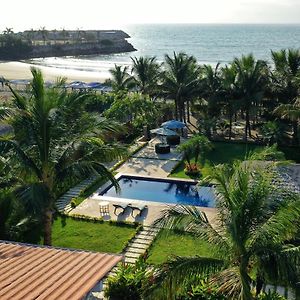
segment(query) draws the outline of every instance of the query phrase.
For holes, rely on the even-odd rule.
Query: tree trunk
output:
[[[293,141],[294,145],[298,145],[299,144],[298,133],[298,123],[299,122],[295,121],[293,123]]]
[[[178,101],[179,100],[175,99],[175,119],[178,120]]]
[[[241,258],[240,267],[239,265],[239,270],[242,286],[242,300],[252,300],[253,298],[251,292],[251,284],[249,276],[247,272],[248,262],[245,258]]]
[[[187,122],[190,123],[190,100],[187,100]]]
[[[230,114],[229,119],[229,140],[231,140],[232,136],[232,116],[233,118],[232,114]]]
[[[250,123],[249,110],[246,110],[245,115],[245,123],[246,121],[245,130],[245,139],[247,142],[248,133],[250,138],[251,136],[251,128]]]
[[[53,213],[51,209],[49,208],[47,208],[45,212],[44,218],[44,245],[52,246],[52,223]]]

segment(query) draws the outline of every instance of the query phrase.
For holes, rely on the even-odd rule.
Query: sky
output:
[[[10,0],[1,2],[1,14],[0,31],[4,30],[7,26],[13,28],[15,32],[33,28],[37,29],[44,26],[48,29],[117,29],[127,24],[146,23],[300,23],[300,0],[87,0],[83,1],[59,0]]]

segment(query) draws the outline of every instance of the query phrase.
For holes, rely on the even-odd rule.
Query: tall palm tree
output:
[[[39,30],[39,34],[40,33],[44,43],[45,46],[46,44],[46,40],[48,35],[48,31],[44,25],[43,28],[42,26]]]
[[[55,208],[55,201],[64,188],[83,178],[93,175],[102,176],[110,180],[117,186],[116,182],[111,172],[104,167],[103,163],[121,157],[124,153],[123,149],[117,145],[110,145],[106,143],[105,137],[113,134],[119,129],[112,123],[108,124],[107,121],[99,121],[84,111],[84,103],[88,96],[81,93],[68,93],[62,89],[55,88],[45,89],[42,73],[34,67],[31,71],[33,76],[30,95],[27,97],[20,95],[10,87],[10,91],[14,94],[13,107],[0,108],[0,117],[13,126],[15,135],[0,138],[0,156],[8,159],[17,178],[23,178],[22,183],[15,186],[16,197],[33,213],[40,218],[44,228],[44,244],[51,245],[52,219]]]
[[[260,293],[263,284],[268,282],[278,283],[283,282],[294,286],[299,279],[299,246],[295,246],[290,242],[299,232],[300,198],[282,200],[282,194],[271,186],[271,169],[264,164],[265,171],[259,170],[257,162],[237,163],[231,167],[223,165],[218,166],[211,178],[216,185],[217,218],[212,225],[199,209],[185,206],[177,206],[165,211],[156,223],[166,228],[187,231],[200,240],[205,240],[211,245],[212,257],[175,257],[163,266],[158,277],[162,280],[153,295],[161,294],[159,299],[175,299],[174,293],[189,280],[197,281],[197,274],[209,277],[210,282],[218,286],[220,292],[226,295],[228,299],[254,300],[252,287],[256,286],[256,295]]]
[[[245,114],[245,135],[244,137],[246,141],[249,135],[251,138],[250,114],[252,110],[256,110],[260,101],[262,100],[267,81],[268,70],[266,62],[260,60],[256,61],[252,55],[247,55],[249,56],[244,56],[240,59],[236,58],[233,63],[233,67],[237,69],[237,85],[241,99],[241,107]]]
[[[273,92],[273,97],[277,98],[277,102],[279,106],[283,105],[288,105],[291,109],[293,105],[297,107],[297,99],[300,95],[300,86],[299,82],[300,70],[300,51],[298,50],[289,49],[289,50],[272,51],[272,58],[274,65],[274,70],[270,73],[271,81],[271,89]],[[298,145],[298,120],[294,118],[288,120],[291,120],[293,127],[293,135],[294,143]],[[283,106],[278,111],[283,109],[285,107]]]
[[[168,55],[165,56],[165,67],[166,69],[164,73],[162,87],[163,91],[167,97],[175,101],[175,117],[180,119],[182,121],[186,121],[186,114],[185,103],[190,101],[192,99],[198,94],[199,88],[199,68],[197,64],[196,60],[193,56],[189,56],[182,52],[178,53],[174,53],[172,58]],[[189,110],[187,114],[189,121]]]
[[[294,141],[296,145],[299,143],[298,138],[298,130],[300,118],[300,98],[297,98],[294,103],[288,104],[282,104],[277,107],[274,111],[275,114],[280,116],[284,119],[287,119],[293,122],[294,128],[293,133]]]
[[[220,93],[221,99],[218,101],[221,101],[222,107],[224,107],[228,115],[229,123],[229,140],[231,140],[232,136],[232,128],[233,118],[237,111],[240,105],[239,96],[239,92],[237,86],[237,73],[236,69],[232,66],[224,66],[226,67],[222,68],[221,75],[221,84]]]
[[[161,65],[156,61],[156,57],[135,57],[131,58],[133,63],[132,70],[133,76],[135,80],[137,86],[140,90],[142,94],[148,94],[152,96],[157,92],[157,88],[158,82],[160,78],[160,69]]]
[[[126,66],[122,68],[122,66],[115,65],[114,68],[109,70],[112,76],[111,83],[112,87],[114,91],[123,91],[127,89],[133,88],[135,84],[134,79],[129,75],[128,71],[128,67]]]
[[[217,64],[215,68],[214,68],[210,65],[203,65],[201,69],[201,96],[207,101],[208,107],[208,113],[210,117],[218,117],[220,113],[221,107],[219,101],[220,103],[221,87],[221,76],[220,67],[219,69],[220,64]]]

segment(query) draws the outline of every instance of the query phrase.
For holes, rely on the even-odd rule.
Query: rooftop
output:
[[[4,241],[0,241],[0,299],[4,300],[9,299],[21,300],[30,299],[70,299],[74,300],[83,298],[122,258],[121,256],[102,253],[89,252],[85,251],[31,245]]]

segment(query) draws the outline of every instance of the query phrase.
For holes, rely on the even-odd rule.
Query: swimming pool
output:
[[[180,204],[197,206],[208,207],[215,207],[215,198],[213,188],[208,186],[197,186],[195,182],[182,181],[165,179],[159,179],[129,176],[122,176],[118,179],[121,190],[117,193],[114,187],[111,185],[102,191],[99,195],[110,197],[140,200],[173,204]]]

